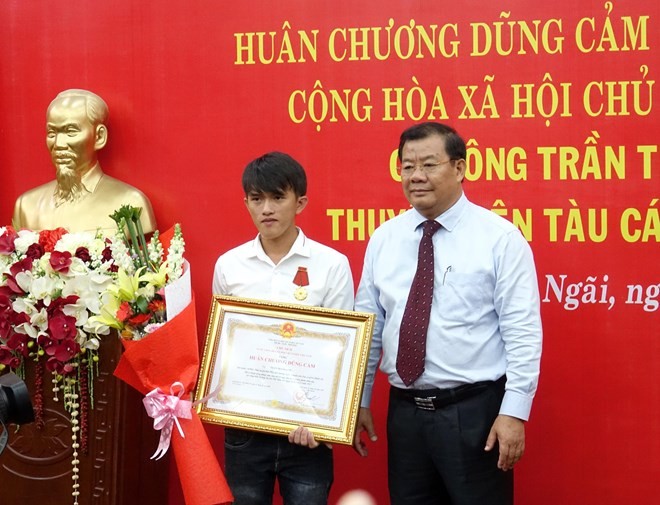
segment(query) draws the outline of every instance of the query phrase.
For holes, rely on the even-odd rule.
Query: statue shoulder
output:
[[[126,196],[131,195],[147,199],[146,194],[139,189],[127,183],[103,173],[103,177],[101,181],[103,191],[119,194]]]
[[[50,202],[56,190],[56,181],[54,180],[27,190],[16,199],[14,208],[15,214],[29,211],[30,212],[34,209],[42,208]]]
[[[50,198],[54,194],[56,187],[56,179],[32,188],[27,190],[18,197],[17,202],[21,202],[34,201],[41,199],[45,197]]]
[[[35,212],[38,215],[43,209],[48,208],[55,192],[56,186],[56,181],[54,180],[38,186],[37,186],[26,191],[17,198],[14,205],[14,210],[12,218],[12,223],[16,229],[27,227],[37,228],[33,224]]]
[[[152,206],[150,201],[146,194],[139,189],[129,184],[108,175],[104,174],[95,192],[104,199],[112,202],[112,207],[116,209],[123,205],[131,205],[137,207],[141,207],[143,211],[141,220],[145,233],[155,230],[156,226],[155,218]]]

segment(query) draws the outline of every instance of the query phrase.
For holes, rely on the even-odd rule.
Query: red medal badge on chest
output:
[[[309,280],[307,270],[305,267],[298,267],[298,271],[296,273],[294,277],[293,282],[297,287],[294,292],[294,296],[296,300],[300,301],[304,301],[307,297],[307,291],[305,287],[309,285]]]

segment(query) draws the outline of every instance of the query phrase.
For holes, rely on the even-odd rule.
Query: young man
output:
[[[218,294],[352,310],[354,295],[352,276],[347,258],[335,250],[307,238],[295,223],[296,216],[304,210],[308,201],[306,175],[301,165],[287,154],[272,151],[250,162],[244,170],[242,182],[245,195],[245,204],[258,231],[255,239],[223,254],[216,262],[213,283],[213,294]],[[306,428],[300,427],[287,437],[227,428],[225,432],[225,455],[226,477],[235,498],[234,505],[268,505],[272,503],[275,479],[279,481],[280,492],[286,505],[325,505],[333,478],[332,451],[327,445],[318,444]]]
[[[391,386],[387,425],[389,486],[391,505],[511,505],[513,501],[512,469],[524,453],[525,431],[538,381],[542,339],[538,284],[532,252],[524,237],[510,222],[470,202],[463,193],[463,181],[466,169],[466,145],[454,129],[440,123],[421,123],[402,132],[399,145],[402,188],[413,209],[381,225],[371,237],[366,253],[362,277],[356,298],[356,310],[377,314],[355,443],[358,453],[367,454],[359,438],[362,430],[375,440],[369,405],[376,366],[386,373]]]

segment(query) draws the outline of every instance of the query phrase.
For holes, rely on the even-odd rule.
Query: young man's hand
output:
[[[292,443],[313,449],[321,445],[315,439],[313,433],[303,426],[298,427],[289,433],[288,438],[289,442]],[[330,449],[332,449],[331,444],[326,443],[325,445]]]

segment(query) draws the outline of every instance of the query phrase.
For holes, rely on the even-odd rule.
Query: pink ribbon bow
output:
[[[181,382],[176,382],[171,385],[169,395],[165,394],[160,388],[156,388],[147,394],[143,401],[147,414],[154,419],[154,430],[161,430],[160,440],[156,452],[152,455],[151,459],[159,459],[163,457],[169,448],[174,424],[176,424],[178,430],[182,438],[186,438],[179,422],[178,418],[191,419],[192,415],[191,409],[192,405],[191,401],[181,399],[185,389]]]

